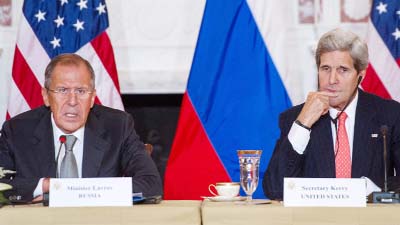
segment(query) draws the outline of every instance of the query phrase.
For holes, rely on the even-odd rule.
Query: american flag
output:
[[[41,89],[44,84],[44,71],[51,58],[63,53],[77,53],[90,62],[96,74],[96,103],[123,110],[123,104],[120,96],[118,78],[112,46],[106,30],[109,26],[107,8],[104,0],[53,0],[49,1],[39,0],[24,0],[23,15],[21,19],[15,52],[7,115],[7,119],[20,113],[39,106],[43,104]]]
[[[400,71],[399,67],[400,57],[400,2],[397,0],[380,0],[376,1],[373,1],[371,10],[370,21],[368,29],[368,39],[367,39],[369,50],[370,64],[367,70],[367,74],[362,84],[363,89],[386,98],[390,98],[395,100],[400,101]]]

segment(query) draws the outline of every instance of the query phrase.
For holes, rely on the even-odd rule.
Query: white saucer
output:
[[[212,200],[210,201],[221,202],[229,202],[238,201],[242,201],[246,200],[246,197],[240,196],[231,197],[219,196],[212,196],[210,197],[204,196],[201,198]]]

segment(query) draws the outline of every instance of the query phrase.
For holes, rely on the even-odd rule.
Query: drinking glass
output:
[[[238,150],[237,153],[239,158],[240,172],[240,181],[241,185],[247,196],[246,200],[248,203],[252,201],[252,195],[256,189],[258,185],[259,177],[259,167],[260,159],[262,152],[262,150]]]

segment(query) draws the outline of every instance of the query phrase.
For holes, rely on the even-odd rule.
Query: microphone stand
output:
[[[384,170],[384,187],[383,191],[379,192],[373,192],[369,197],[369,202],[376,203],[385,203],[387,204],[400,203],[400,197],[399,193],[391,192],[388,191],[387,184],[387,136],[388,128],[385,124],[381,126],[381,130],[383,141],[383,150]]]

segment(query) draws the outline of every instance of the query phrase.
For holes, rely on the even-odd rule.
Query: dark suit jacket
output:
[[[352,161],[352,178],[359,178],[364,176],[369,178],[376,184],[382,188],[384,183],[383,144],[383,139],[381,135],[380,128],[383,124],[389,127],[387,140],[388,146],[388,174],[393,177],[393,169],[400,172],[400,104],[392,100],[386,100],[359,90],[359,96],[356,111],[353,146]],[[283,191],[283,177],[335,178],[335,158],[334,153],[330,118],[328,114],[324,115],[312,126],[309,142],[302,156],[296,152],[289,141],[287,136],[293,123],[302,109],[303,105],[299,105],[288,110],[280,115],[280,122],[281,136],[277,142],[263,181],[263,187],[265,195],[272,199],[282,199]],[[371,134],[378,134],[378,137],[372,137]]]
[[[132,177],[133,192],[143,192],[144,196],[162,195],[162,186],[160,177],[155,165],[135,131],[132,117],[128,113],[102,106],[96,105],[90,111],[85,127],[82,168],[82,177],[114,177],[125,176]],[[55,151],[51,118],[51,111],[44,106],[21,114],[4,123],[1,133],[0,142],[0,167],[17,171],[16,177],[0,179],[0,182],[8,183],[13,186],[13,190],[6,193],[8,197],[21,196],[23,200],[31,201],[33,192],[41,177],[56,177]]]

